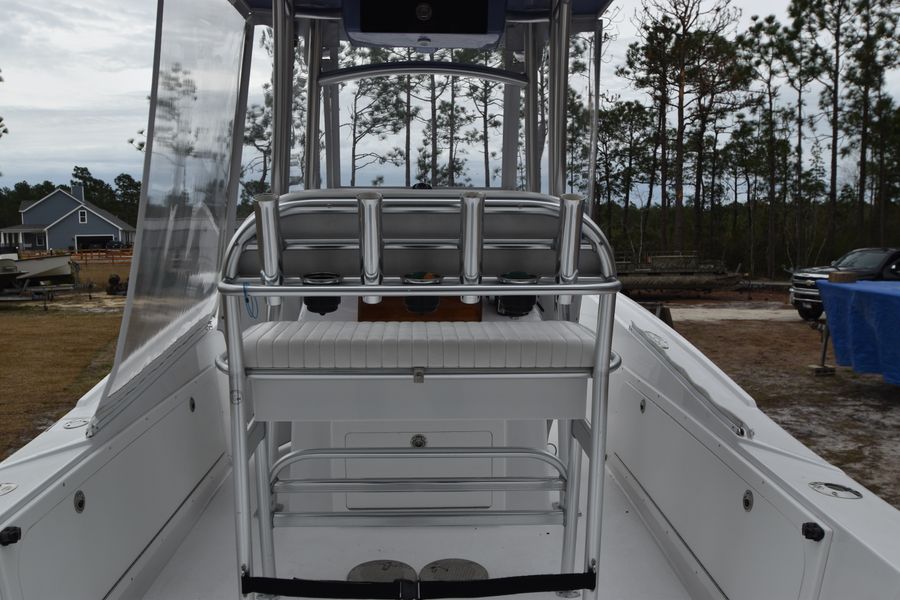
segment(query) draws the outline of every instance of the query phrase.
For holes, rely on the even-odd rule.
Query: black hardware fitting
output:
[[[4,528],[0,533],[0,546],[4,547],[18,542],[21,538],[21,528],[14,526]]]
[[[802,535],[807,539],[818,542],[825,538],[825,531],[818,523],[812,522],[802,523]]]

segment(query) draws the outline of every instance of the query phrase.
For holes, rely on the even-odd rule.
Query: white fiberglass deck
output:
[[[411,528],[349,527],[275,528],[275,535],[278,576],[343,580],[351,568],[365,560],[392,559],[408,563],[417,570],[434,560],[456,557],[474,560],[486,567],[491,577],[557,572],[559,567],[562,528],[553,526],[508,526],[504,527],[455,527]],[[614,479],[607,473],[603,522],[603,544],[599,577],[600,597],[605,600],[689,600],[689,596],[652,537]],[[225,481],[202,517],[165,567],[145,596],[145,600],[188,600],[237,598],[234,522],[230,481]],[[526,595],[519,598],[559,599],[553,593]]]

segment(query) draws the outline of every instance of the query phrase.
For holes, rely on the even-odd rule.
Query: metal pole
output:
[[[484,193],[468,191],[462,194],[461,201],[460,263],[460,283],[464,285],[469,284],[477,284],[481,282],[482,269],[483,237]],[[466,304],[479,304],[482,298],[476,295],[463,295],[460,300]]]
[[[272,193],[277,196],[289,192],[290,154],[291,150],[293,125],[292,118],[294,50],[293,11],[293,3],[282,0],[278,0],[273,3],[274,86],[273,93],[272,173]]]
[[[594,50],[592,75],[593,75],[590,140],[589,165],[588,199],[590,208],[589,215],[593,217],[596,204],[596,185],[598,130],[600,82],[600,72],[602,53],[603,31],[603,19],[598,19],[595,26],[594,39]]]
[[[501,187],[510,190],[516,189],[516,170],[518,150],[520,94],[519,86],[504,85],[502,145]],[[509,51],[504,51],[504,68],[510,71],[513,65],[513,53]],[[489,181],[485,181],[485,187],[490,187]]]
[[[267,440],[274,437],[274,432],[269,432],[267,423],[260,422],[257,426],[263,428],[263,437],[261,443],[255,448],[255,457],[258,515],[262,576],[267,577],[276,577],[275,551],[274,547],[271,490],[269,479],[269,474],[271,466],[269,458],[269,451]]]
[[[527,78],[527,83],[525,93],[525,152],[526,174],[526,191],[540,192],[541,186],[540,157],[540,147],[542,142],[538,131],[539,94],[538,81],[540,65],[540,60],[537,35],[538,25],[530,22],[526,25],[525,40],[525,66]]]
[[[239,296],[226,296],[224,302],[226,347],[229,360],[230,417],[231,425],[232,451],[233,483],[238,568],[240,575],[252,575],[252,536],[249,470],[249,454],[247,444],[247,418],[243,392],[244,378],[242,336],[239,319],[241,307]]]
[[[283,242],[280,230],[280,223],[278,197],[273,194],[259,194],[254,197],[254,205],[257,243],[260,267],[260,274],[263,285],[270,286],[281,286],[283,282],[282,259]],[[267,304],[267,320],[276,321],[281,319],[282,298],[278,296],[268,296],[266,300]]]
[[[568,43],[571,15],[571,7],[570,0],[556,0],[551,21],[550,52],[550,73],[549,138],[549,195],[559,196],[565,191],[566,100],[568,85]]]
[[[323,107],[326,126],[325,130],[326,168],[326,185],[330,188],[336,188],[341,186],[340,158],[339,113],[339,89],[337,84],[325,86],[323,90]],[[332,45],[329,49],[328,69],[334,69],[338,68],[338,49]]]
[[[312,20],[309,25],[306,47],[307,53],[307,105],[305,151],[305,189],[316,189],[320,187],[319,154],[320,89],[319,82],[321,55],[321,36],[320,31],[321,23],[317,20]]]
[[[585,570],[598,570],[601,546],[602,515],[604,488],[608,407],[609,371],[616,296],[611,293],[598,296],[597,337],[591,396],[591,446],[589,456],[589,471],[585,537]],[[591,593],[593,598],[598,598],[598,588]]]
[[[369,285],[378,285],[382,282],[383,272],[382,204],[382,197],[380,193],[374,192],[364,192],[357,195],[358,206],[359,224],[361,272],[361,282],[364,286]],[[381,296],[363,296],[363,302],[367,304],[377,304],[381,302]]]
[[[577,530],[577,524],[579,508],[581,467],[582,450],[575,437],[573,428],[574,420],[566,420],[568,426],[565,432],[560,432],[560,436],[564,435],[568,438],[565,443],[568,448],[567,479],[564,500],[564,525],[561,569],[561,573],[573,573],[576,552]],[[560,448],[565,444],[560,438]],[[565,591],[559,595],[568,595]]]

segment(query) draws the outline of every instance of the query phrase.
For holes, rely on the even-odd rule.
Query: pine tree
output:
[[[835,256],[838,188],[838,164],[841,109],[840,101],[843,66],[843,59],[847,49],[846,38],[853,19],[849,0],[813,0],[813,13],[818,31],[827,33],[830,39],[827,43],[820,41],[822,52],[829,56],[819,80],[823,87],[820,97],[820,108],[828,113],[828,124],[830,128],[830,163],[827,237],[825,242],[826,252],[829,256]]]

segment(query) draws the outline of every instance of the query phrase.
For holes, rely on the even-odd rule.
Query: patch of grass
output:
[[[71,409],[80,397],[108,373],[112,365],[121,318],[121,312],[96,314],[30,310],[7,310],[0,310],[0,333],[4,339],[0,347],[0,459],[5,458]]]

